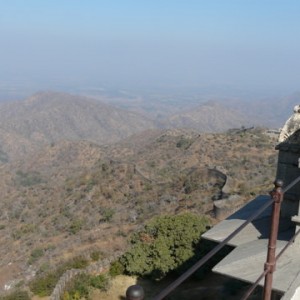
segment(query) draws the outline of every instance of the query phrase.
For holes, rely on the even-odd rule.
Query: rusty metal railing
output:
[[[255,289],[259,284],[260,282],[266,275],[269,270],[267,269],[265,270],[264,270],[253,285],[249,288],[241,299],[242,300],[247,300],[251,294],[252,294]],[[276,257],[276,263],[282,255],[289,246],[294,242],[296,238],[299,234],[300,232],[300,228],[295,234],[288,242],[284,247],[278,254]]]
[[[257,280],[246,293],[242,299],[245,300],[250,296],[261,280],[265,277],[264,300],[269,300],[271,296],[273,273],[275,269],[276,262],[288,247],[294,241],[300,230],[295,234],[292,238],[276,257],[275,256],[276,244],[278,232],[280,208],[284,193],[300,181],[300,176],[299,176],[282,190],[283,182],[279,180],[274,181],[275,187],[271,193],[270,199],[254,213],[240,226],[235,230],[218,245],[209,252],[201,259],[177,279],[158,294],[152,300],[162,300],[203,265],[226,245],[233,238],[239,233],[251,222],[255,219],[273,203],[272,220],[268,250],[267,261],[265,264],[264,270]],[[137,291],[137,297],[127,295],[127,300],[144,300],[144,293],[140,291],[139,295]],[[137,290],[141,291],[142,288],[138,286]]]
[[[278,180],[275,183],[275,189],[271,193],[272,198],[273,196],[274,202],[272,217],[271,230],[269,239],[267,261],[264,270],[253,285],[250,287],[241,300],[246,300],[252,293],[258,285],[263,278],[265,277],[264,289],[263,294],[263,300],[271,300],[272,286],[273,274],[275,270],[276,263],[289,246],[293,243],[300,232],[300,229],[298,230],[278,254],[275,258],[277,235],[278,237],[278,231],[280,211],[280,206],[283,199],[284,193],[297,184],[300,180],[300,175],[282,190],[283,182]]]

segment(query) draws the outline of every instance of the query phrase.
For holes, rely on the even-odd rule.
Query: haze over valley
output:
[[[4,161],[20,157],[44,146],[63,140],[73,141],[86,140],[100,145],[109,144],[119,141],[136,133],[151,129],[167,129],[178,128],[192,129],[202,132],[224,132],[228,129],[246,127],[259,127],[279,129],[291,113],[292,109],[297,103],[300,93],[295,93],[289,96],[278,98],[267,98],[263,100],[244,101],[234,98],[219,99],[215,98],[208,100],[201,98],[188,99],[182,100],[175,98],[159,100],[159,95],[152,102],[137,95],[129,97],[125,94],[109,98],[107,95],[88,96],[76,95],[66,93],[46,91],[34,94],[28,98],[16,101],[8,101],[0,103],[0,143],[2,155]]]
[[[151,300],[166,282],[172,281],[191,263],[205,254],[212,245],[200,237],[204,232],[260,194],[268,194],[276,174],[278,133],[300,100],[300,67],[299,16],[300,3],[296,1],[238,1],[232,0],[190,1],[65,1],[14,0],[2,2],[0,13],[0,177],[0,300],[121,300],[128,285],[142,282],[146,291],[145,300]],[[197,279],[189,281],[174,294],[174,300],[213,299],[238,300],[245,285],[210,273],[213,263],[196,274]]]

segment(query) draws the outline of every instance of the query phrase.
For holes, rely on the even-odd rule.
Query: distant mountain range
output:
[[[245,116],[253,121],[253,125],[257,125],[259,124],[271,128],[277,128],[282,127],[285,122],[289,116],[293,113],[293,109],[295,105],[300,104],[300,92],[297,92],[287,96],[274,98],[275,97],[267,97],[251,101],[242,101],[239,99],[226,99],[226,101],[222,102],[226,107],[237,110]]]
[[[166,122],[166,126],[172,128],[189,128],[196,129],[203,132],[221,132],[231,128],[235,128],[243,126],[249,126],[253,125],[253,120],[246,115],[238,111],[231,108],[226,107],[220,103],[213,101],[209,101],[191,110],[174,115],[168,118]]]
[[[43,92],[34,95],[24,101],[5,103],[0,104],[0,143],[2,150],[14,156],[20,153],[26,153],[33,149],[62,140],[69,140],[73,141],[84,140],[90,141],[99,144],[109,144],[118,141],[135,133],[151,128],[155,128],[154,122],[141,115],[114,107],[100,102],[93,99],[61,93],[47,92]]]
[[[0,161],[4,162],[12,158],[17,158],[51,144],[64,140],[75,141],[84,140],[101,145],[114,143],[132,135],[146,130],[158,128],[162,129],[183,128],[195,129],[200,132],[223,132],[231,128],[239,128],[243,126],[259,126],[280,127],[291,113],[294,106],[300,98],[300,94],[295,94],[289,97],[283,98],[275,102],[270,99],[263,101],[242,102],[236,99],[219,100],[209,101],[192,108],[187,105],[186,110],[161,119],[152,119],[140,113],[130,111],[115,105],[111,105],[96,99],[55,92],[40,92],[22,101],[0,103]],[[167,109],[166,103],[162,103],[161,109]],[[157,101],[154,106],[159,110]],[[137,101],[135,105],[142,104]]]

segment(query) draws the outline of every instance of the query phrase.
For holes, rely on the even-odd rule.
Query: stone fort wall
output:
[[[121,252],[117,252],[108,258],[101,260],[94,264],[90,265],[84,269],[75,269],[67,270],[61,277],[55,287],[50,297],[50,300],[60,300],[64,292],[67,285],[76,275],[81,274],[92,274],[94,275],[99,274],[106,270],[110,265],[113,261],[117,260],[123,253]]]

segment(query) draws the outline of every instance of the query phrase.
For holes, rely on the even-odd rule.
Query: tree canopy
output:
[[[191,258],[194,254],[194,250],[200,239],[201,234],[205,231],[209,222],[206,217],[197,215],[190,213],[185,214],[160,216],[154,218],[140,231],[133,234],[130,240],[132,248],[122,256],[121,261],[128,273],[143,276],[149,275],[154,278],[158,279],[163,277],[168,272],[175,269]]]

